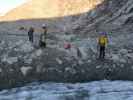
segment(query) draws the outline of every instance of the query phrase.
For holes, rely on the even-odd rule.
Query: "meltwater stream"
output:
[[[0,92],[0,100],[133,100],[133,82],[129,81],[112,81],[102,80],[104,81],[99,81],[84,83],[68,84],[70,83],[33,83],[29,84],[26,86],[18,88],[14,88],[9,90],[4,90]]]

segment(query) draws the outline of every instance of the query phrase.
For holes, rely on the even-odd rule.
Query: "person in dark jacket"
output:
[[[29,41],[33,43],[34,41],[34,33],[33,35],[34,31],[34,28],[32,27],[31,26],[28,32]]]

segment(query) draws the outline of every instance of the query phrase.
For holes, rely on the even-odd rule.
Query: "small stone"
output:
[[[116,62],[120,60],[119,56],[115,54],[112,54],[112,60]]]
[[[116,68],[116,66],[117,65],[113,64],[113,68]]]
[[[9,69],[10,73],[11,72],[15,71],[13,69]]]
[[[124,68],[124,64],[121,64],[120,67],[123,68]]]
[[[112,70],[110,67],[109,69],[110,73]]]
[[[56,57],[56,62],[57,60],[58,64],[62,65],[60,64],[63,64],[63,61],[61,59],[57,58]]]
[[[0,73],[2,73],[2,68],[0,68]]]
[[[91,60],[86,61],[89,63],[91,63]]]
[[[42,72],[46,72],[49,71],[45,68],[43,68]]]
[[[42,71],[42,66],[38,65],[36,68],[36,72],[39,73]]]
[[[4,56],[2,60],[2,62],[7,62],[8,64],[12,64],[18,62],[18,57],[12,57]]]
[[[101,68],[101,66],[96,66],[96,70],[97,69]]]
[[[33,45],[28,41],[29,42],[27,42],[20,46],[22,47],[18,48],[20,49],[20,51],[27,53],[33,51],[34,49]]]
[[[79,65],[83,65],[85,63],[81,60],[79,60],[78,63]]]
[[[85,70],[82,69],[81,72],[84,73],[85,73]]]
[[[66,70],[64,71],[71,73],[72,74],[76,74],[76,70],[73,68],[68,67],[64,69]]]
[[[85,47],[79,47],[79,49],[78,51],[77,49],[78,57],[83,59],[86,60],[88,56],[87,55],[87,51]],[[78,52],[79,50],[79,54]]]
[[[26,76],[28,72],[28,71],[32,69],[32,67],[28,66],[30,67],[27,67],[23,66],[22,68],[21,66],[21,71],[24,76]]]
[[[112,56],[110,54],[106,54],[106,58],[110,58]]]
[[[29,64],[33,63],[32,62],[32,59],[24,59],[24,63]]]
[[[120,59],[120,62],[123,63],[127,63],[126,59]]]
[[[132,53],[133,51],[132,50],[128,50],[128,53]]]
[[[133,59],[133,53],[128,53],[126,56],[131,59]]]
[[[40,49],[36,51],[36,56],[38,57],[42,55],[42,50]]]
[[[72,56],[78,59],[78,55],[77,50],[76,48],[71,48],[69,52],[68,52],[70,56]]]
[[[129,51],[125,49],[121,49],[119,52],[122,54],[127,54],[128,52]]]

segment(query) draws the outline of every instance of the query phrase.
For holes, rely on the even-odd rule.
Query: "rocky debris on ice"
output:
[[[118,52],[121,52],[119,53],[123,55],[128,54],[128,50],[126,49],[122,49]]]
[[[25,64],[31,64],[33,60],[34,59],[29,58],[25,58],[24,61]]]
[[[72,34],[70,35],[71,34],[67,35],[63,34],[65,35],[56,35],[57,38],[64,41],[65,40],[66,41],[70,41],[75,38],[75,35]]]
[[[122,58],[120,58],[120,63],[127,63],[126,59]]]
[[[125,57],[131,58],[129,59],[133,59],[133,53],[129,53],[125,55],[127,56]]]
[[[111,58],[114,62],[118,62],[120,59],[119,55],[115,54],[110,55],[113,56]]]
[[[86,48],[84,47],[79,47],[79,51],[81,55],[82,60],[83,59],[87,59],[88,57],[88,53]]]
[[[68,51],[66,52],[70,55],[68,56],[74,56],[72,57],[78,58],[78,54],[77,56],[78,52],[77,54],[77,48],[74,47],[72,48]]]
[[[43,50],[41,49],[39,49],[37,50],[31,54],[31,58],[33,58],[31,59],[39,57],[43,54]]]
[[[36,65],[36,72],[38,73],[42,72],[43,68],[42,65],[38,65],[37,67]]]
[[[9,49],[15,49],[17,51],[16,49],[22,45],[23,45],[24,41],[22,40],[17,41],[16,43],[10,42],[8,43],[9,47]],[[18,51],[19,51],[19,50],[18,49]]]
[[[66,67],[65,69],[65,73],[66,72],[73,74],[76,74],[76,70],[75,69],[70,67]]]
[[[41,56],[43,52],[42,49],[40,49],[36,51],[35,54],[37,57]]]
[[[8,64],[12,64],[18,62],[18,57],[8,57],[6,54],[2,59],[1,61],[3,62],[7,62]]]
[[[27,66],[28,67],[25,66],[21,67],[21,69],[20,69],[23,75],[26,76],[29,71],[33,69],[31,68],[33,67]]]
[[[21,51],[27,53],[33,51],[34,49],[33,45],[28,41],[23,44],[22,45],[19,49]]]

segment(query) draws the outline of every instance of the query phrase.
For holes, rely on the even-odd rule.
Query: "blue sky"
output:
[[[5,14],[10,11],[10,10],[15,8],[15,7],[19,6],[24,3],[28,1],[29,0],[0,0],[0,16],[1,16]]]

